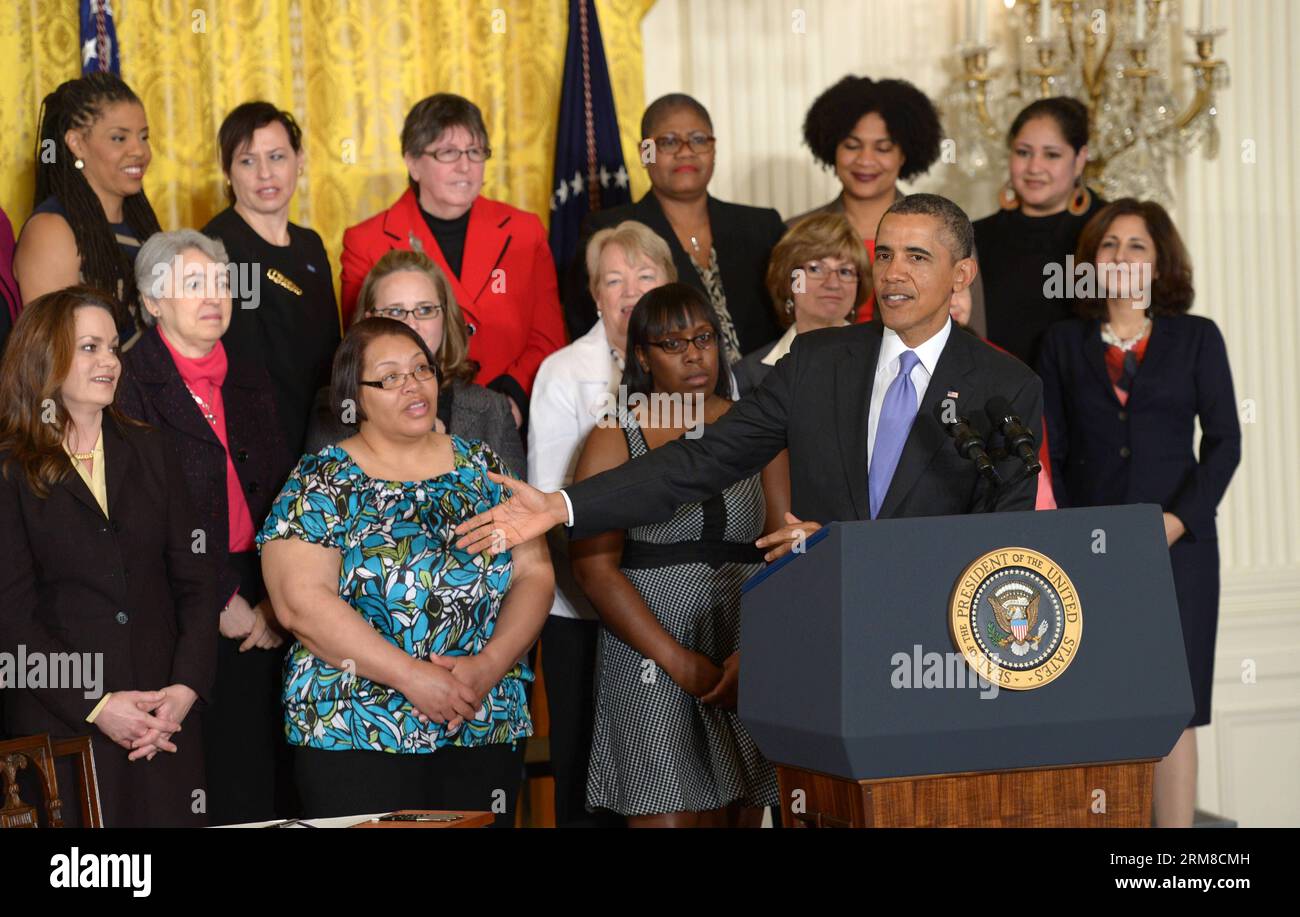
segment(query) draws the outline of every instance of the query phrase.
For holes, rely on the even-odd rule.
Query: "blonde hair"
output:
[[[666,283],[677,282],[677,273],[667,243],[651,229],[641,222],[629,220],[596,232],[587,243],[585,255],[590,291],[593,299],[598,299],[599,280],[598,276],[600,259],[607,247],[614,245],[620,247],[631,262],[637,260],[638,256],[652,262],[663,272]]]
[[[443,337],[435,355],[440,365],[443,388],[455,381],[471,382],[479,369],[477,362],[469,359],[468,329],[447,277],[434,261],[421,252],[395,249],[386,253],[368,272],[359,291],[357,303],[352,319],[353,326],[368,317],[368,313],[375,308],[380,282],[391,275],[404,272],[414,272],[426,276],[433,285],[443,308]]]
[[[851,322],[872,291],[871,262],[864,244],[843,213],[824,213],[806,217],[790,228],[773,249],[766,274],[766,284],[779,324],[788,329],[794,318],[785,308],[786,301],[793,299],[792,282],[795,271],[811,261],[829,257],[838,257],[847,260],[856,268],[858,275],[857,293],[853,306],[846,318]]]

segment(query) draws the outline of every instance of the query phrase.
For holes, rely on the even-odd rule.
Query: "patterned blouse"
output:
[[[478,654],[491,637],[511,576],[511,554],[507,551],[487,561],[483,554],[471,555],[453,547],[455,524],[500,502],[502,488],[486,477],[486,470],[507,474],[499,458],[485,443],[452,436],[454,470],[432,479],[412,482],[381,481],[367,476],[344,450],[333,444],[302,458],[277,498],[258,538],[259,546],[277,538],[294,538],[340,551],[339,594],[384,638],[413,656]],[[360,749],[402,753],[430,753],[446,745],[475,746],[512,742],[533,732],[523,684],[534,679],[528,666],[518,662],[492,690],[477,716],[449,734],[444,724],[421,725],[409,700],[398,691],[329,664],[295,641],[286,658],[284,691],[285,731],[289,744],[334,750]]]

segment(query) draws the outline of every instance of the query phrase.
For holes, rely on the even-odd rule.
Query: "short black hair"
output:
[[[429,365],[435,369],[436,381],[441,385],[441,371],[439,364],[420,335],[403,322],[385,317],[365,318],[350,326],[335,354],[332,367],[330,393],[332,411],[339,411],[347,401],[355,406],[355,418],[359,422],[367,419],[361,406],[359,392],[365,352],[370,344],[376,339],[387,336],[405,337],[417,345],[425,355]]]
[[[971,257],[974,249],[974,236],[972,224],[964,210],[948,198],[939,195],[926,193],[915,193],[901,198],[893,203],[885,214],[912,215],[916,214],[934,217],[940,220],[944,236],[943,243],[947,246],[955,261]]]
[[[700,117],[708,126],[711,133],[713,129],[712,120],[706,108],[696,98],[684,93],[671,93],[654,100],[645,110],[640,125],[641,139],[650,138],[657,122],[671,112],[681,109],[688,109]]]
[[[901,180],[925,173],[939,157],[942,129],[937,111],[928,97],[908,81],[897,79],[874,80],[849,74],[817,97],[807,112],[803,127],[804,140],[818,161],[830,168],[835,166],[837,148],[864,115],[875,112],[885,121],[891,139],[901,148],[905,160],[899,174]]]
[[[697,321],[705,321],[713,328],[718,370],[715,394],[731,400],[730,368],[722,342],[720,323],[708,298],[693,286],[678,282],[666,284],[644,294],[634,307],[628,322],[625,367],[621,382],[629,395],[638,392],[647,396],[653,392],[653,379],[648,371],[642,369],[636,357],[636,349],[648,347],[650,341],[659,340],[671,332],[684,330]]]
[[[1016,137],[1029,121],[1043,117],[1051,118],[1057,125],[1066,140],[1076,153],[1089,142],[1089,116],[1087,107],[1080,101],[1071,97],[1058,96],[1034,101],[1019,112],[1012,124],[1007,135],[1008,146],[1014,144]]]
[[[223,173],[229,174],[237,151],[251,141],[255,131],[274,122],[280,123],[286,130],[291,147],[295,153],[301,153],[301,129],[290,112],[278,109],[273,103],[258,100],[243,103],[231,111],[224,119],[219,129],[218,142]],[[235,202],[233,188],[227,184],[226,194],[230,204]]]

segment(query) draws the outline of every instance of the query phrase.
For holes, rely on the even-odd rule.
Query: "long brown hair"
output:
[[[7,480],[15,466],[25,477],[27,485],[38,497],[47,497],[51,488],[73,469],[63,444],[70,418],[61,398],[61,387],[70,370],[75,350],[75,311],[81,307],[97,307],[115,316],[114,301],[102,292],[88,286],[75,286],[45,294],[26,306],[15,325],[0,366],[0,471]],[[121,425],[134,425],[110,406],[106,412]]]

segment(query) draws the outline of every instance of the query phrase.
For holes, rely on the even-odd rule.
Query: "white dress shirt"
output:
[[[901,354],[908,348],[895,331],[885,328],[875,370],[868,422],[868,464],[869,468],[883,403],[887,390],[899,374]],[[916,392],[918,410],[923,399],[938,361],[951,333],[952,323],[950,318],[940,331],[923,343],[913,349],[919,359],[911,373],[911,380]]]
[[[543,491],[553,491],[571,484],[581,447],[616,393],[623,373],[612,354],[602,321],[598,319],[590,330],[571,344],[549,355],[542,363],[535,378],[529,411],[528,452],[528,483]],[[586,608],[580,609],[557,588],[551,614],[569,618],[587,618]]]

